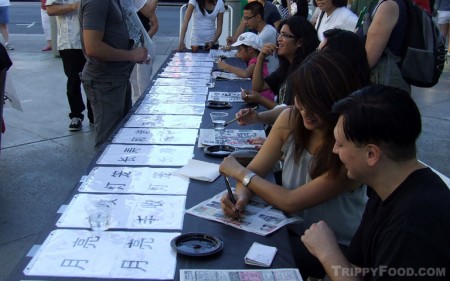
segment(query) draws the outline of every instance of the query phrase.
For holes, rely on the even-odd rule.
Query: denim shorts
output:
[[[9,6],[4,6],[0,7],[0,24],[5,24],[9,23]]]
[[[438,11],[438,16],[437,20],[438,24],[446,24],[450,23],[450,11]]]

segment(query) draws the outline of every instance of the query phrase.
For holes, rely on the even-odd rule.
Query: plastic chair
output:
[[[219,45],[226,45],[226,41],[227,37],[232,35],[233,19],[233,9],[230,5],[225,5],[225,10],[223,18],[223,22],[222,33],[218,40]],[[189,22],[185,37],[185,42],[186,48],[190,49],[191,47],[191,35],[192,29],[193,19],[191,16],[191,20]],[[181,30],[188,4],[184,4],[180,9],[180,32],[181,34]]]

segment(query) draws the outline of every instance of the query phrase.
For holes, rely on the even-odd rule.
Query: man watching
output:
[[[268,43],[272,44],[276,44],[277,38],[277,32],[275,28],[264,21],[264,8],[262,4],[256,1],[248,3],[243,7],[243,20],[246,26],[250,30],[255,30],[260,38],[263,45]]]
[[[135,63],[143,63],[148,61],[148,50],[143,47],[134,47],[135,38],[130,38],[126,23],[126,16],[118,0],[81,0],[80,15],[82,45],[87,61],[83,69],[82,76],[83,86],[93,109],[96,134],[95,145],[98,149],[110,136],[118,124],[131,108],[131,89],[129,78]]]
[[[80,38],[80,23],[78,17],[79,6],[80,4],[79,0],[71,0],[67,1],[59,0],[48,0],[46,3],[46,9],[49,16],[56,16],[58,29],[57,40],[57,48],[62,60],[64,72],[67,77],[66,93],[70,109],[69,117],[71,120],[69,127],[69,131],[77,131],[81,130],[84,117],[82,113],[87,107],[88,118],[90,125],[94,126],[94,119],[92,110],[89,99],[87,99],[86,107],[83,101],[81,87],[81,82],[79,73],[82,71],[86,61],[82,50]]]
[[[336,141],[333,151],[338,154],[348,171],[348,177],[366,184],[372,188],[362,221],[351,242],[346,257],[338,247],[334,235],[324,221],[312,225],[301,238],[309,251],[319,259],[331,280],[361,280],[361,274],[364,280],[448,280],[450,273],[450,189],[437,174],[416,159],[416,141],[421,131],[421,117],[418,108],[408,93],[396,88],[378,85],[374,85],[362,89],[335,104],[332,111],[340,115],[334,133]]]
[[[277,30],[281,20],[281,16],[276,6],[269,1],[261,0],[249,0],[247,4],[244,6],[243,11],[244,14],[242,19],[233,36],[229,36],[227,39],[227,44],[230,45],[234,43],[240,35],[245,31],[245,27],[247,26],[247,23],[250,19],[250,12],[252,17],[257,14],[252,11],[248,11],[246,16],[246,6],[253,2],[259,2],[264,8],[263,12],[261,16],[264,18],[264,22],[272,26]],[[263,44],[265,43],[263,40]]]

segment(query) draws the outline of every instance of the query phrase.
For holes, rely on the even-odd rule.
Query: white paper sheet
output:
[[[203,115],[205,108],[205,104],[197,104],[159,104],[155,105],[151,104],[141,104],[136,111],[137,114],[145,114],[150,115],[155,114],[178,115]]]
[[[211,281],[221,281],[225,280],[242,281],[303,281],[299,271],[297,268],[285,268],[281,269],[268,269],[264,270],[250,269],[247,270],[243,269],[235,269],[225,270],[213,269],[209,270],[203,269],[180,269],[180,281],[202,281],[206,280]]]
[[[248,78],[240,77],[233,73],[222,71],[213,71],[211,74],[213,78],[214,78],[217,80],[251,80],[251,78]]]
[[[171,78],[182,79],[200,79],[209,80],[211,76],[211,73],[199,73],[187,72],[189,73],[173,72],[164,71],[159,74],[159,77]]]
[[[244,101],[241,97],[241,92],[209,92],[208,99],[208,101],[214,101],[233,102],[244,102]]]
[[[209,53],[210,57],[216,58],[219,57],[233,58],[236,56],[237,50],[238,49],[234,49],[227,51],[219,49],[211,49]]]
[[[168,66],[164,68],[164,72],[186,73],[206,73],[210,74],[212,70],[212,64],[211,67],[195,66]]]
[[[274,258],[278,248],[262,244],[255,242],[252,245],[244,258],[244,260],[246,264],[259,266],[266,267],[270,267],[271,264]]]
[[[203,161],[196,160],[194,159],[190,159],[187,165],[183,167],[176,171],[177,174],[190,178],[205,181],[213,182],[216,178],[220,176],[219,168],[220,164],[211,163]]]
[[[176,96],[177,95],[201,95],[205,96],[208,95],[209,90],[206,84],[202,86],[186,86],[180,85],[176,86],[164,85],[158,86],[156,85],[152,86],[149,92],[150,96],[152,95],[150,94],[168,94]]]
[[[181,60],[178,58],[175,59],[170,61],[168,64],[169,67],[174,67],[172,66],[179,67],[207,67],[212,69],[212,68],[214,64],[213,60],[209,61],[191,61],[193,60],[185,61]]]
[[[196,141],[198,133],[198,129],[179,129],[157,128],[121,128],[112,141],[113,143],[134,144],[189,144],[194,145]]]
[[[210,53],[201,53],[183,52],[179,52],[175,53],[171,60],[172,61],[209,61],[213,62],[214,60],[215,59],[208,54]]]
[[[186,213],[210,220],[219,222],[242,230],[264,236],[276,231],[283,226],[291,223],[303,221],[300,217],[294,216],[287,216],[280,210],[262,201],[257,201],[253,198],[247,205],[240,222],[236,219],[226,216],[221,209],[221,197],[228,191],[223,191],[212,198],[204,201],[186,211]]]
[[[206,86],[209,81],[209,79],[195,79],[193,78],[189,79],[185,78],[181,79],[177,78],[169,78],[159,77],[159,79],[158,77],[153,85],[160,86],[164,85],[169,86],[187,86],[191,87],[198,86]]]
[[[105,149],[101,156],[97,159],[97,164],[127,166],[142,165],[159,166],[183,166],[187,164],[188,160],[193,158],[193,154],[194,146],[179,146],[171,145],[167,146],[161,145],[136,145],[110,144]]]
[[[255,148],[255,145],[249,144],[248,141],[250,138],[261,137],[265,138],[266,136],[264,130],[250,130],[230,129],[226,129],[221,132],[217,132],[213,129],[200,129],[198,140],[198,147],[208,146],[213,145],[221,144],[230,145],[239,148]]]
[[[126,232],[110,231],[102,232],[99,237],[94,232],[85,230],[58,229],[51,232],[36,254],[24,270],[24,275],[43,276],[74,277],[109,278],[140,279],[174,279],[176,264],[176,252],[170,247],[170,241],[181,233],[141,232]]]
[[[201,103],[204,104],[207,96],[195,94],[177,94],[169,93],[171,94],[163,93],[154,93],[152,94],[146,95],[142,101],[142,103],[155,104],[165,104],[163,103],[172,104],[197,104]]]
[[[88,216],[101,207],[107,209],[111,217],[109,229],[160,229],[181,230],[182,228],[186,196],[152,195],[110,194],[97,194],[82,193],[75,195],[56,224],[58,227],[81,228],[90,228]]]
[[[124,126],[125,127],[153,128],[192,128],[199,129],[202,121],[202,116],[195,115],[132,115],[129,119]]]
[[[78,191],[83,192],[108,193],[115,193],[156,194],[186,195],[188,190],[189,180],[185,177],[172,174],[178,169],[170,168],[127,167],[94,167],[79,188]]]

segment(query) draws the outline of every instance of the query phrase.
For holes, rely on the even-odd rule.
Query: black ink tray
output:
[[[206,105],[208,106],[206,107],[217,109],[223,109],[230,108],[232,107],[231,103],[227,102],[217,101],[208,101]]]
[[[171,240],[171,246],[180,254],[190,256],[199,257],[212,255],[217,253],[221,251],[224,245],[223,241],[219,238],[213,235],[204,233],[186,233],[178,236]]]
[[[225,157],[237,150],[235,147],[228,145],[212,145],[204,148],[204,153],[211,156],[218,157]]]

